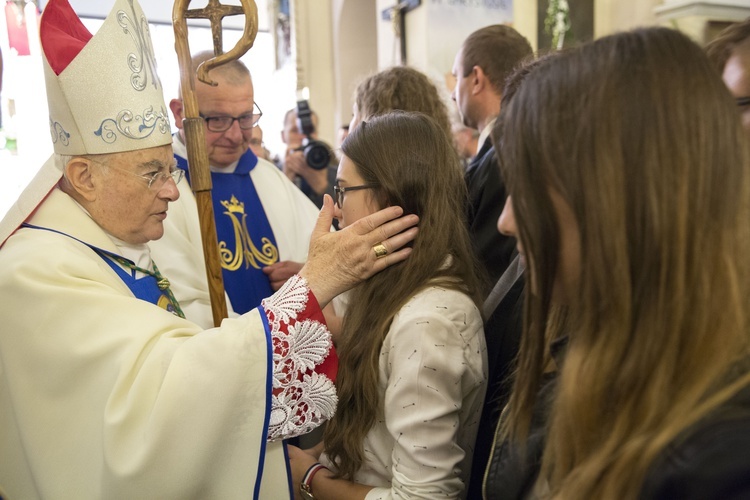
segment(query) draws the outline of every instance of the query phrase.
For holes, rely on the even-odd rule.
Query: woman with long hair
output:
[[[337,347],[340,361],[337,383],[339,401],[335,416],[328,423],[322,444],[308,454],[290,446],[291,467],[296,484],[311,489],[316,500],[374,498],[463,498],[470,467],[471,453],[485,391],[486,356],[475,263],[463,217],[466,194],[458,158],[449,138],[431,118],[419,113],[394,112],[360,123],[345,140],[338,175],[336,216],[343,228],[381,207],[397,205],[420,217],[419,233],[407,262],[397,264],[352,290]],[[330,469],[321,472],[317,460]],[[385,249],[373,250],[382,255]]]
[[[511,399],[501,422],[501,440],[523,450],[539,404],[548,404],[540,472],[534,490],[545,497],[569,499],[700,498],[747,498],[750,494],[750,322],[750,161],[735,103],[700,48],[679,32],[660,27],[612,35],[543,61],[528,74],[500,119],[502,167],[511,197],[499,222],[500,231],[516,236],[528,267],[525,327]],[[537,399],[551,354],[556,354],[558,380],[547,402]],[[551,331],[551,318],[560,306],[567,310],[564,330]],[[484,495],[489,498],[505,498],[488,475]],[[549,353],[563,335],[568,339],[562,353]]]

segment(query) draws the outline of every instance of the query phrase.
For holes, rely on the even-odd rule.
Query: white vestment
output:
[[[0,247],[0,493],[8,499],[208,499],[289,498],[290,491],[282,443],[266,440],[307,432],[280,418],[278,397],[271,395],[271,381],[279,387],[277,369],[287,358],[272,354],[269,347],[278,325],[264,326],[268,319],[256,309],[240,317],[225,319],[220,328],[205,330],[135,296],[106,262],[90,248],[69,236],[41,229],[21,228]],[[33,225],[57,230],[106,251],[118,252],[111,239],[68,195],[55,188],[27,221]],[[266,311],[276,311],[275,317],[295,317],[266,303]],[[335,407],[335,397],[328,391],[321,404]],[[288,377],[294,383],[309,384],[309,377]],[[313,374],[318,392],[325,381]],[[322,353],[324,340],[318,335],[318,354]],[[309,386],[297,393],[314,394]],[[273,426],[283,430],[273,436]],[[293,296],[300,302],[299,288]]]
[[[164,225],[164,236],[160,239],[149,243],[153,258],[157,262],[162,273],[172,284],[172,289],[187,318],[205,328],[213,326],[196,200],[188,183],[183,181],[179,184],[180,198],[171,204]],[[260,158],[250,174],[275,237],[280,261],[304,262],[307,258],[310,237],[318,216],[318,209],[286,176],[282,171],[266,160]],[[173,147],[176,155],[186,157],[185,146],[175,137]]]

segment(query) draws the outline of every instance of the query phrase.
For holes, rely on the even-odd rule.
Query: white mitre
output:
[[[44,68],[49,104],[50,126],[55,153],[68,155],[113,153],[143,149],[171,143],[171,132],[161,84],[156,72],[156,65],[147,20],[136,0],[117,0],[112,10],[95,36],[88,41],[80,52],[58,75],[50,65],[55,47],[46,47],[45,22],[50,6],[71,8],[66,0],[51,1],[41,19],[40,34],[44,56]]]
[[[137,0],[117,0],[98,32],[92,37],[66,0],[49,0],[39,23],[49,110],[49,122],[55,154],[43,166],[0,223],[0,246],[26,220],[61,178],[64,166],[58,155],[106,154],[145,149],[170,144],[172,139],[161,83],[156,73],[156,65],[147,21]]]

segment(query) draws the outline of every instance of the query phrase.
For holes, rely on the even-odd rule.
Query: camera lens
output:
[[[305,156],[307,164],[313,169],[320,170],[327,168],[331,158],[329,148],[324,143],[317,141],[311,141],[305,148]]]

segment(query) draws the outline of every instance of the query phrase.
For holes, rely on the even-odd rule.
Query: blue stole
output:
[[[180,317],[181,313],[175,307],[168,296],[159,288],[157,277],[150,275],[146,275],[140,278],[136,278],[136,271],[132,270],[128,272],[122,269],[114,260],[115,255],[107,251],[94,246],[66,233],[49,228],[24,223],[22,226],[27,228],[45,230],[66,236],[83,244],[90,248],[108,264],[128,287],[136,298],[154,304],[163,309]],[[135,264],[121,256],[115,256],[118,258],[128,262]]]
[[[121,268],[115,261],[108,257],[108,252],[103,251],[89,245],[118,275],[136,297],[142,300],[155,304],[173,314],[180,316],[169,298],[158,286],[156,277],[150,275],[146,275],[140,278],[136,278],[136,270],[131,270],[128,272]]]
[[[255,187],[250,177],[250,171],[257,165],[258,159],[249,149],[240,159],[234,173],[211,172],[212,182],[212,199],[217,232],[224,285],[235,312],[243,314],[259,306],[261,301],[273,293],[268,277],[262,272],[262,268],[279,261],[278,249],[273,232]],[[187,160],[175,154],[178,167],[185,170],[188,183],[190,181]]]

